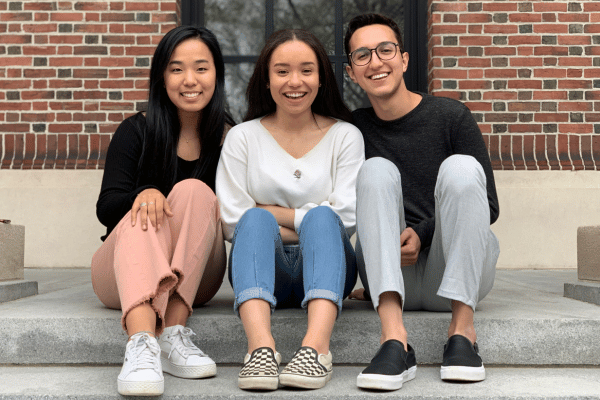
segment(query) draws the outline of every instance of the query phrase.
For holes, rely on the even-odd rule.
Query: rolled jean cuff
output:
[[[261,299],[266,301],[270,304],[271,312],[275,309],[277,302],[273,295],[263,288],[259,287],[255,287],[246,289],[237,295],[234,302],[234,311],[239,318],[239,306],[243,303],[249,300],[256,299]]]
[[[338,294],[332,291],[324,289],[314,289],[307,292],[301,304],[302,309],[307,309],[309,301],[315,299],[324,299],[332,301],[338,308],[337,317],[341,314],[342,306],[342,297]]]

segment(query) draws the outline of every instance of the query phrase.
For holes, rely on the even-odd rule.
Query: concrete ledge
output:
[[[25,226],[0,223],[0,281],[24,279],[24,250],[25,230]]]
[[[35,281],[31,281],[19,280],[17,281],[12,281],[0,282],[0,303],[7,302],[30,296],[38,295],[38,283]]]
[[[586,282],[580,281],[577,283],[565,283],[564,288],[564,296],[570,298],[581,301],[598,305],[600,305],[600,283],[592,282]]]
[[[583,365],[596,366],[600,364],[598,337],[600,330],[600,312],[597,306],[563,297],[563,282],[576,280],[576,271],[518,271],[502,270],[497,272],[496,283],[491,293],[480,303],[475,319],[481,353],[485,365]],[[93,292],[88,271],[78,270],[79,277],[67,271],[63,280],[75,286],[63,286],[53,270],[26,271],[29,278],[40,281],[40,295],[0,305],[0,364],[121,364],[127,337],[120,325],[121,311],[104,308]],[[216,297],[203,307],[196,308],[187,323],[198,334],[192,339],[218,363],[240,363],[246,351],[246,340],[241,322],[233,313],[233,295],[229,283],[225,282]],[[343,311],[334,328],[331,345],[334,362],[340,364],[365,364],[372,358],[379,345],[380,329],[379,320],[370,302],[346,300]],[[416,351],[419,364],[440,363],[451,313],[406,312],[404,318],[409,334],[409,341]],[[307,319],[304,311],[295,309],[275,310],[272,319],[272,330],[284,362],[288,362],[295,350],[299,347],[306,328]],[[52,279],[48,284],[41,278],[44,274]],[[53,286],[57,290],[45,292],[47,286]]]

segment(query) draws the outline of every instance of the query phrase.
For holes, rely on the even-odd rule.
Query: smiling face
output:
[[[408,65],[408,53],[397,51],[396,55],[390,60],[381,60],[373,50],[370,63],[364,66],[348,65],[346,69],[351,79],[361,87],[367,94],[370,99],[388,99],[399,93],[406,88],[403,82],[403,74],[406,70]],[[378,24],[366,26],[356,30],[352,36],[349,43],[351,52],[361,48],[373,49],[383,42],[387,42],[398,43],[394,33],[390,27]]]
[[[276,104],[277,112],[298,115],[311,112],[311,106],[317,95],[319,88],[319,67],[316,54],[305,42],[294,40],[283,43],[274,50],[271,56],[269,64],[269,87],[272,97]]]
[[[216,82],[216,71],[212,54],[207,46],[200,39],[189,39],[180,43],[175,49],[164,73],[165,88],[169,98],[177,108],[180,116],[187,114],[197,114],[209,103],[214,93]]]

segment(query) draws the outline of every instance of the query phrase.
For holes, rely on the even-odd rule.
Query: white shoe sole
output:
[[[271,377],[257,376],[250,376],[248,377],[238,377],[238,386],[240,389],[251,390],[277,390],[279,383],[279,378],[276,376]]]
[[[164,379],[160,381],[151,382],[145,381],[134,381],[136,382],[128,381],[123,381],[118,378],[118,393],[125,396],[158,396],[163,394],[164,390]]]
[[[314,377],[299,375],[282,373],[279,378],[279,382],[284,386],[300,388],[309,389],[318,389],[323,387],[331,380],[332,374],[331,370],[326,376],[318,377]]]
[[[181,366],[174,364],[167,359],[161,356],[161,361],[163,372],[169,373],[171,375],[181,378],[186,378],[190,379],[211,377],[216,375],[217,369],[215,363],[196,366]]]
[[[416,377],[417,366],[413,366],[401,374],[397,375],[369,374],[359,374],[357,378],[357,385],[359,388],[380,390],[397,390],[401,388],[404,382],[408,382]]]
[[[475,382],[482,381],[486,378],[485,369],[483,365],[480,367],[454,366],[442,366],[440,371],[441,375],[441,379],[445,381],[456,381]]]

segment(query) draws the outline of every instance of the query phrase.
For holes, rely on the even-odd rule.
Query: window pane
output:
[[[379,13],[393,19],[398,25],[401,32],[403,32],[404,26],[404,10],[403,1],[363,0],[343,0],[344,26],[344,35],[346,31],[348,22],[354,17],[360,14],[371,13]]]
[[[258,55],[264,45],[265,29],[265,4],[264,0],[206,0],[205,7],[205,15],[206,27],[215,33],[220,43],[224,55]]]
[[[250,78],[254,69],[254,64],[248,63],[241,63],[237,64],[225,64],[225,83],[226,97],[231,115],[237,123],[241,123],[247,110],[246,89]]]
[[[308,30],[314,34],[323,44],[328,54],[333,55],[335,51],[334,33],[335,17],[335,1],[311,0],[276,0],[274,3],[274,28],[277,30],[288,28],[299,28]]]
[[[353,82],[347,74],[348,73],[344,72],[344,77],[343,82],[344,86],[343,93],[344,101],[350,110],[354,110],[358,108],[367,107],[371,106],[370,102],[365,92],[361,89],[359,85]]]

